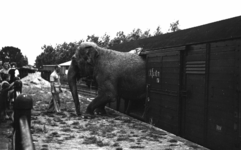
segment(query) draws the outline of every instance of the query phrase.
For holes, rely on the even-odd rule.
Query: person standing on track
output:
[[[51,88],[52,98],[49,105],[47,113],[48,112],[58,112],[62,111],[60,109],[60,102],[59,93],[62,93],[61,85],[60,80],[60,67],[61,66],[57,65],[56,64],[55,69],[51,74],[50,76],[50,80]]]

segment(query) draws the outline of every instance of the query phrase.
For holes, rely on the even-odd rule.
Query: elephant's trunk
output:
[[[77,83],[76,85],[77,79],[77,75],[76,71],[73,66],[74,65],[70,65],[70,67],[68,71],[68,81],[69,87],[73,97],[76,109],[76,111],[77,115],[81,115],[80,110],[80,106],[77,90]]]

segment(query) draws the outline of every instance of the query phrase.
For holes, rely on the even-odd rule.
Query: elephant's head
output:
[[[97,49],[98,47],[95,43],[85,42],[87,43],[83,43],[79,46],[78,46],[74,55],[72,58],[72,62],[74,66],[75,65],[78,70],[78,75],[80,78],[84,77],[88,77],[93,75],[94,68],[96,60],[97,56],[98,58],[98,53]]]
[[[78,95],[77,90],[77,86],[76,81],[84,77],[92,77],[93,75],[95,64],[98,57],[98,47],[96,44],[92,43],[83,43],[79,46],[78,46],[74,55],[72,58],[72,62],[69,68],[68,73],[68,81],[71,93],[72,93],[75,104],[76,110],[77,115],[81,114],[80,111],[80,107]]]

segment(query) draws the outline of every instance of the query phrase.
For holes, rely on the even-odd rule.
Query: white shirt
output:
[[[12,69],[15,69],[14,76],[14,77],[18,77],[19,75],[19,73],[18,68],[17,70],[14,66]],[[11,69],[10,67],[9,71]]]
[[[60,77],[58,73],[57,75],[57,72],[55,70],[51,73],[50,78],[50,82],[54,82],[55,87],[56,86],[60,86],[61,85],[60,81]]]

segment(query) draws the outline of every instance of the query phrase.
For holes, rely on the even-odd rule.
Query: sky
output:
[[[86,40],[87,36],[93,34],[102,37],[105,33],[109,35],[111,39],[115,37],[118,31],[123,31],[127,35],[134,29],[140,28],[143,31],[150,29],[152,34],[159,25],[162,32],[166,33],[168,30],[171,23],[179,20],[179,26],[181,30],[209,23],[234,17],[241,16],[240,0],[155,0],[20,0],[0,0],[0,48],[7,46],[11,46],[19,48],[24,56],[27,56],[30,65],[34,65],[37,56],[44,51],[40,48],[44,45],[51,45],[55,47],[58,44],[80,41],[81,39]]]

